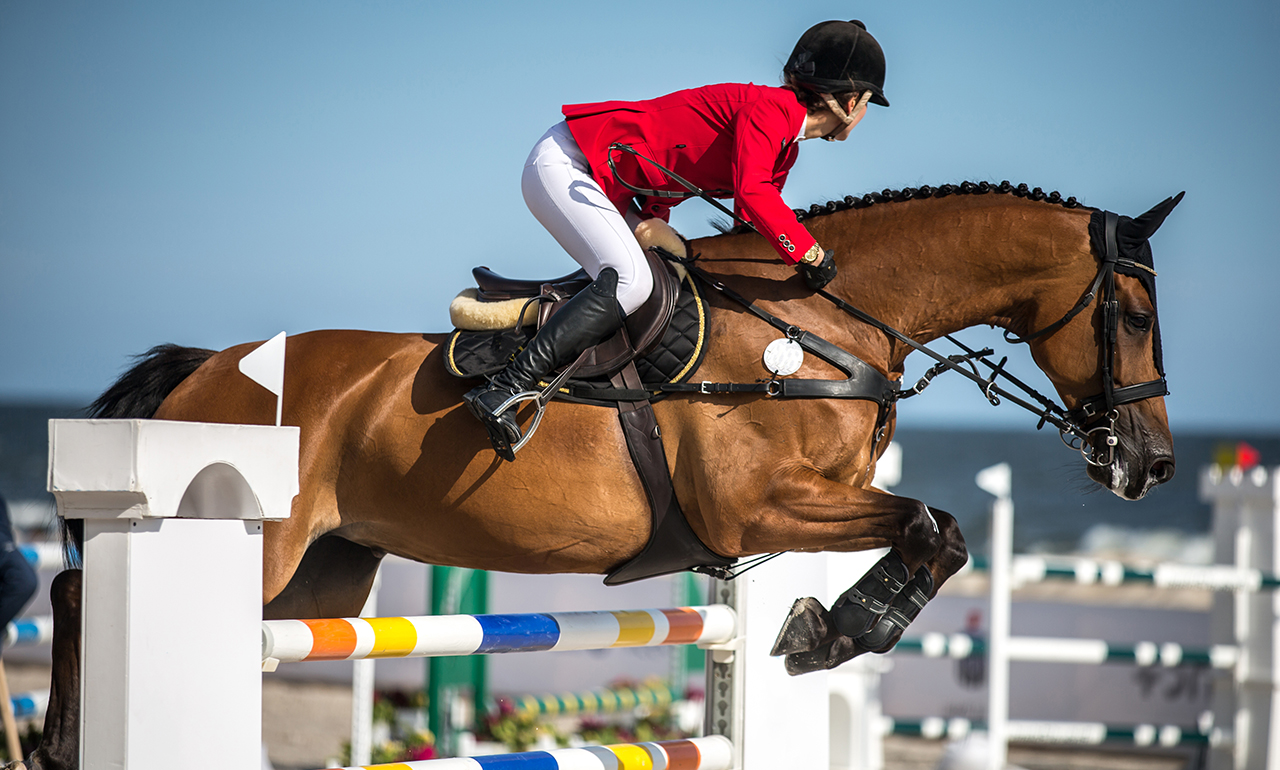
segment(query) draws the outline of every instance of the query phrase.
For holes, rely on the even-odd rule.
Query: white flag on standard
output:
[[[241,359],[238,366],[242,373],[271,392],[277,397],[276,412],[276,426],[281,425],[286,333],[280,332]]]

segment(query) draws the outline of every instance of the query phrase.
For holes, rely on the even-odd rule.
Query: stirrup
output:
[[[502,403],[494,413],[498,415],[505,413],[511,405],[528,401],[534,401],[536,411],[527,431],[523,432],[519,441],[511,446],[512,456],[529,441],[537,430],[547,405],[565,382],[586,360],[590,352],[589,348],[579,354],[575,360],[562,371],[541,391],[532,390],[524,391],[515,394]]]
[[[543,392],[532,390],[517,392],[505,400],[494,410],[493,414],[495,418],[506,413],[508,409],[514,409],[516,405],[531,401],[535,404],[536,410],[528,429],[520,432],[517,422],[517,429],[521,435],[520,439],[510,446],[512,456],[527,444],[537,430],[546,408],[546,403],[543,399]],[[515,413],[511,413],[514,422]]]

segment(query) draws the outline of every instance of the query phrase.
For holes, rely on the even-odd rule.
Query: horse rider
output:
[[[821,248],[779,195],[798,154],[799,141],[816,138],[843,142],[865,115],[868,101],[888,107],[883,91],[885,62],[881,47],[859,20],[819,22],[801,36],[783,69],[783,87],[722,83],[681,91],[646,101],[565,105],[562,110],[565,120],[551,127],[535,145],[522,172],[522,194],[533,215],[594,280],[551,317],[505,369],[463,397],[470,411],[485,424],[497,455],[511,461],[521,435],[513,406],[501,408],[515,396],[537,390],[539,381],[619,329],[625,318],[648,299],[654,283],[636,234],[638,226],[678,239],[667,223],[671,208],[684,198],[639,195],[633,190],[684,192],[682,187],[637,155],[610,148],[618,142],[720,197],[734,196],[736,212],[764,235],[785,263],[797,265],[810,289],[823,288],[837,273],[831,252]]]

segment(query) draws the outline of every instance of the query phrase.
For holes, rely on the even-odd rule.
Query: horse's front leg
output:
[[[967,550],[954,518],[943,511],[931,510],[918,501],[832,482],[816,474],[799,474],[797,492],[810,492],[793,509],[790,523],[774,525],[796,536],[795,524],[806,539],[820,533],[839,540],[824,545],[827,550],[861,550],[889,545],[892,550],[834,603],[830,612],[815,598],[798,599],[776,642],[773,654],[787,655],[787,669],[793,674],[833,667],[865,652],[888,652],[944,582],[959,570],[967,559]],[[843,509],[843,520],[832,514]]]
[[[953,517],[933,508],[944,542],[937,554],[907,579],[907,571],[897,551],[891,551],[852,587],[838,598],[829,612],[816,598],[808,597],[796,600],[775,642],[772,654],[786,656],[786,669],[792,675],[833,668],[865,652],[886,653],[896,645],[905,630],[946,580],[957,572],[967,560],[967,551]]]

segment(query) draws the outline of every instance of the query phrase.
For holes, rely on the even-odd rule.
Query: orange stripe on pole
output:
[[[660,743],[668,758],[667,770],[698,770],[701,763],[701,756],[696,744],[690,741],[665,741]]]
[[[618,758],[618,770],[653,770],[654,762],[648,751],[642,746],[631,744],[613,745],[605,747]]]
[[[687,608],[663,609],[663,614],[667,617],[670,629],[665,642],[669,644],[687,644],[696,642],[703,632],[703,621],[701,616],[697,611]]]
[[[375,633],[374,645],[367,658],[383,658],[404,657],[411,654],[417,643],[417,628],[408,620],[400,616],[390,618],[366,618]]]
[[[638,611],[615,611],[613,613],[619,622],[620,630],[618,639],[613,647],[640,646],[647,644],[653,639],[655,632],[655,623],[653,618],[648,612]]]
[[[350,624],[341,619],[309,619],[301,621],[310,628],[313,638],[312,650],[304,660],[345,660],[354,652],[357,640],[356,632]]]

